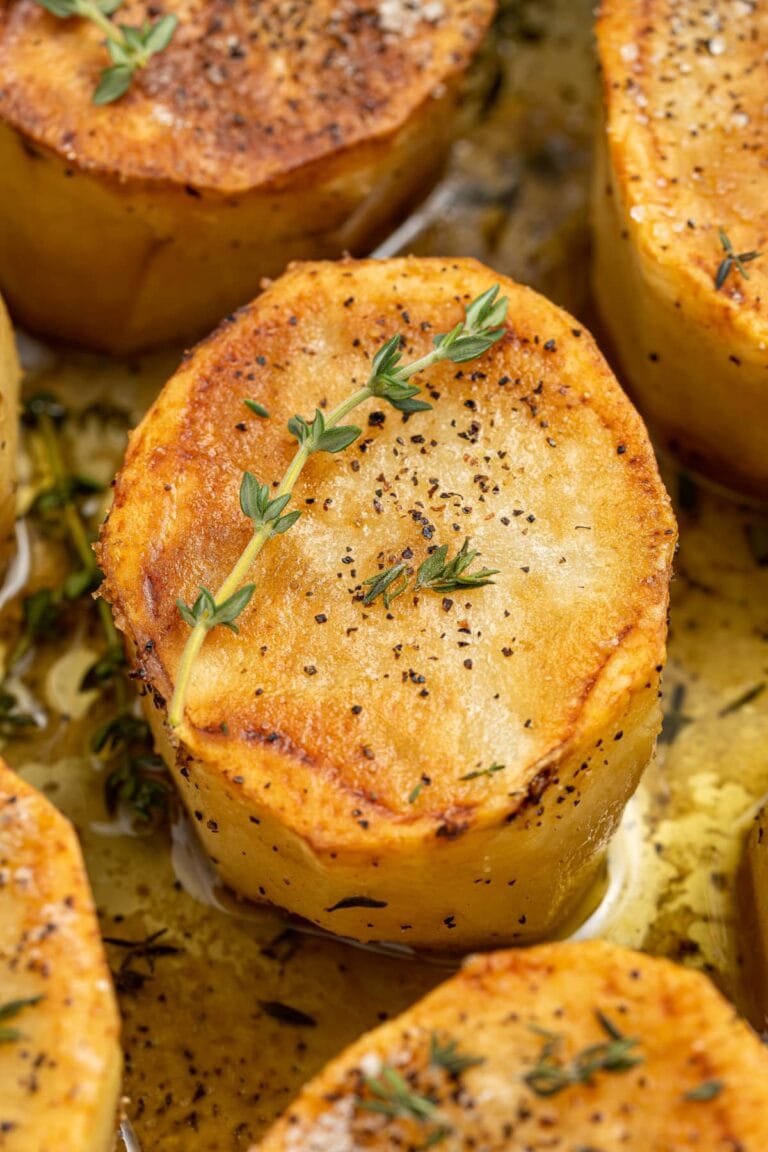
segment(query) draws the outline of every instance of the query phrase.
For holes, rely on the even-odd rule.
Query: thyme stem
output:
[[[177,674],[177,678],[169,712],[169,722],[172,728],[178,727],[183,715],[183,706],[192,668],[209,629],[208,622],[204,617],[195,623],[185,646]],[[227,577],[215,592],[214,601],[220,603],[236,592],[243,583],[251,567],[272,533],[271,525],[265,523],[253,534]],[[281,481],[275,494],[275,498],[290,494],[311,452],[311,444],[306,442],[299,446]],[[333,429],[356,407],[372,396],[369,385],[358,390],[332,410],[326,419],[326,429]]]
[[[93,552],[86,528],[75,502],[68,494],[62,501],[63,517],[72,545],[84,569],[98,582],[103,578]],[[40,412],[36,420],[50,473],[57,487],[64,493],[69,476],[64,464],[54,421],[48,413]],[[122,644],[112,617],[111,611],[106,601],[99,599],[96,605],[109,652],[122,652]]]
[[[360,436],[360,429],[340,424],[349,413],[372,397],[384,399],[399,411],[410,413],[431,408],[430,404],[414,398],[421,389],[407,382],[416,374],[443,360],[462,363],[477,359],[502,337],[508,302],[505,298],[497,299],[499,288],[497,284],[467,306],[464,319],[450,332],[434,337],[432,350],[409,364],[401,364],[400,335],[392,337],[376,352],[367,384],[353,392],[326,415],[318,409],[312,422],[296,415],[287,426],[299,445],[279,485],[273,495],[249,473],[244,474],[245,494],[241,486],[241,508],[254,522],[254,532],[226,578],[213,594],[201,586],[201,595],[192,607],[177,601],[183,619],[192,627],[180,659],[168,715],[169,726],[174,729],[182,722],[191,673],[207,633],[219,624],[235,629],[234,621],[248,604],[255,586],[243,582],[268,539],[287,530],[300,513],[294,512],[283,518],[280,514],[292,497],[294,487],[310,455],[318,451],[338,452]]]

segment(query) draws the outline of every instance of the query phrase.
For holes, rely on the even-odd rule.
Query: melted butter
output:
[[[87,750],[89,734],[111,714],[107,704],[79,695],[71,685],[97,637],[79,617],[71,630],[23,664],[24,705],[46,703],[49,724],[4,747],[8,761],[73,819],[80,835],[105,937],[137,941],[162,930],[155,943],[176,949],[168,954],[130,959],[126,947],[107,945],[124,1019],[126,1112],[144,1151],[245,1150],[321,1064],[366,1029],[402,1010],[444,977],[444,970],[419,958],[358,948],[296,927],[270,909],[244,906],[217,886],[178,820],[172,830],[136,837],[125,820],[109,825],[103,802],[104,767]],[[747,547],[746,528],[753,514],[701,489],[694,510],[680,512],[681,547],[673,589],[665,707],[677,703],[674,743],[662,743],[610,849],[606,876],[582,908],[583,925],[563,928],[579,935],[600,935],[708,969],[730,995],[739,995],[739,930],[734,901],[734,875],[749,815],[768,789],[768,690],[738,708],[733,706],[768,677],[768,568],[758,568]],[[470,252],[534,285],[582,315],[589,311],[585,293],[590,140],[593,134],[594,70],[590,49],[591,0],[507,4],[508,39],[500,41],[497,60],[506,76],[500,96],[480,130],[459,148],[446,180],[407,236],[407,248],[425,253]],[[127,427],[135,423],[176,365],[176,355],[160,355],[129,364],[75,355],[55,355],[33,343],[27,347],[31,391],[51,389],[75,409],[66,447],[76,467],[106,482],[120,461]],[[22,582],[30,590],[61,575],[61,548],[33,532],[0,624],[0,654],[11,651],[18,633]],[[39,485],[40,461],[23,459],[23,508]],[[305,1014],[301,1024],[281,1021],[279,1004]],[[104,405],[100,418],[76,416],[94,403]],[[666,480],[674,493],[677,478],[671,469]]]

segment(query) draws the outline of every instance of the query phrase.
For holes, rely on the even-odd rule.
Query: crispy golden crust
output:
[[[216,633],[207,641],[194,671],[179,762],[189,803],[216,859],[241,855],[240,837],[298,836],[279,868],[318,867],[317,891],[267,887],[270,900],[309,899],[313,917],[351,932],[351,917],[325,914],[355,888],[336,894],[323,886],[343,861],[363,893],[388,880],[383,859],[392,850],[410,876],[436,852],[443,868],[459,857],[470,871],[479,847],[469,833],[483,833],[492,859],[519,841],[569,861],[574,875],[550,873],[544,881],[556,905],[608,834],[650,751],[658,720],[655,697],[664,644],[674,524],[643,427],[610,375],[590,337],[548,302],[507,280],[502,283],[510,299],[510,334],[475,366],[440,365],[430,375],[436,407],[407,421],[390,409],[371,417],[365,436],[343,456],[314,456],[296,487],[299,525],[265,549],[254,573],[260,587],[238,637]],[[217,587],[249,535],[236,496],[245,468],[267,481],[279,477],[293,452],[285,421],[323,399],[331,406],[366,378],[373,352],[396,329],[405,332],[409,358],[428,349],[433,333],[453,327],[465,302],[499,278],[472,261],[403,260],[297,266],[199,348],[169,383],[132,440],[101,546],[106,594],[154,692],[167,700],[187,628],[177,615],[176,598],[192,598],[198,584]],[[457,549],[469,535],[484,564],[501,569],[494,585],[469,594],[402,596],[390,609],[361,604],[361,581],[404,554],[418,562],[439,542]],[[553,906],[528,892],[520,922],[540,931]],[[222,869],[234,885],[258,896],[264,881],[245,849],[244,876]],[[257,398],[272,414],[267,422],[248,416],[242,397]],[[391,906],[385,931],[396,931],[410,917]],[[494,763],[506,765],[490,777],[459,779]],[[450,907],[436,919],[439,932],[450,938]],[[494,879],[509,899],[516,872]],[[538,827],[562,827],[545,848]],[[481,912],[472,939],[483,939]],[[375,405],[357,416],[363,427]]]
[[[41,795],[18,778],[0,760],[0,1005],[19,999],[42,998],[2,1024],[18,1029],[19,1038],[0,1045],[0,1147],[11,1152],[108,1152],[113,1145],[121,1066],[118,1015],[92,900],[77,839],[71,825]]]
[[[667,442],[696,467],[752,494],[768,498],[768,465],[764,432],[768,413],[768,259],[764,255],[745,264],[748,280],[734,266],[718,290],[715,279],[725,254],[719,234],[722,228],[737,253],[768,250],[768,139],[765,114],[764,56],[768,47],[768,11],[750,3],[676,4],[669,0],[604,0],[596,30],[604,80],[606,135],[596,186],[596,292],[609,335],[642,409]]]
[[[260,1144],[261,1152],[352,1152],[358,1149],[423,1148],[442,1125],[448,1130],[437,1145],[449,1152],[470,1148],[564,1152],[585,1148],[614,1152],[633,1147],[648,1152],[761,1152],[768,1140],[768,1053],[703,975],[598,941],[491,954],[471,960],[461,972],[400,1017],[363,1037],[311,1081]],[[607,1042],[597,1011],[638,1043],[629,1050],[642,1061],[626,1071],[596,1071],[590,1083],[571,1084],[547,1098],[536,1094],[523,1079],[539,1061],[547,1032],[560,1036],[554,1059],[566,1066],[588,1046]],[[385,1116],[360,1108],[360,1099],[374,1099],[365,1078],[379,1077],[383,1067],[393,1067],[406,1077],[410,1090],[437,1102],[439,1113],[425,1120]],[[443,1046],[454,1039],[457,1053],[483,1061],[454,1077],[428,1062],[432,1036]]]
[[[396,132],[446,82],[463,71],[487,29],[495,6],[492,0],[442,0],[438,3],[339,4],[334,0],[302,0],[289,6],[275,2],[248,5],[242,0],[179,0],[164,9],[178,15],[180,23],[171,45],[135,79],[130,91],[119,103],[98,109],[90,100],[106,58],[100,31],[85,21],[60,22],[32,0],[5,0],[0,6],[0,116],[32,140],[61,154],[70,164],[124,180],[162,181],[232,194],[256,187],[278,187],[296,169],[332,158]],[[139,25],[150,10],[156,18],[158,7],[129,0],[120,10],[119,21]]]

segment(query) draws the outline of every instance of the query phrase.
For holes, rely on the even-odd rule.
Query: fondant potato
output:
[[[596,941],[582,944],[556,944],[474,958],[456,975],[407,1012],[358,1040],[311,1081],[259,1145],[260,1152],[348,1152],[358,1149],[423,1148],[437,1146],[451,1152],[477,1147],[502,1152],[591,1149],[613,1152],[635,1147],[647,1152],[723,1152],[764,1148],[768,1137],[768,1052],[703,974],[675,966],[671,962]]]
[[[25,783],[0,760],[0,1067],[0,1147],[11,1152],[109,1152],[114,1143],[122,1063],[119,1039],[119,1019],[94,907],[77,838],[71,825],[42,795]]]
[[[602,321],[633,398],[661,443],[693,469],[749,496],[768,501],[768,255],[768,174],[766,152],[764,60],[768,45],[768,11],[757,5],[719,2],[709,6],[679,5],[669,0],[603,0],[596,32],[602,67],[606,122],[595,182],[595,240],[594,287]]]
[[[493,17],[494,0],[443,0],[438,4],[350,6],[327,0],[273,5],[180,0],[171,6],[180,23],[169,46],[135,75],[129,91],[117,102],[96,107],[91,100],[107,58],[102,31],[84,19],[57,20],[33,0],[18,0],[0,7],[0,282],[16,321],[52,338],[116,352],[198,337],[257,291],[262,277],[281,273],[290,259],[367,251],[426,190],[437,175],[455,131],[462,78]],[[130,26],[157,18],[158,9],[140,0],[126,0],[115,19]]]
[[[500,291],[510,299],[503,340],[470,364],[441,363],[419,378],[434,408],[408,417],[374,400],[351,416],[366,432],[346,453],[312,455],[294,488],[292,505],[302,516],[290,531],[269,541],[249,574],[258,587],[234,634],[220,627],[210,633],[194,665],[182,723],[168,740],[165,717],[189,629],[176,605],[221,584],[250,535],[237,495],[244,470],[276,485],[296,447],[285,427],[291,415],[337,404],[366,381],[376,349],[398,331],[406,360],[421,356],[462,318],[465,305],[501,279],[472,260],[410,260],[298,264],[187,358],[132,437],[100,548],[107,596],[145,685],[149,716],[204,844],[226,882],[250,898],[270,901],[344,936],[454,949],[544,936],[573,909],[594,877],[605,845],[653,749],[659,722],[658,682],[664,659],[668,589],[676,528],[644,428],[587,333],[548,301],[502,277]],[[490,586],[439,593],[411,588],[390,604],[364,602],[365,580],[404,558],[415,567],[442,544],[452,557],[468,537],[481,565],[499,570]],[[266,420],[247,411],[246,397],[270,412]]]

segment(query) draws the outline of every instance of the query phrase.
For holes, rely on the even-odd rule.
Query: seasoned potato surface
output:
[[[343,935],[453,948],[543,935],[572,906],[594,875],[604,846],[647,761],[659,723],[658,694],[675,526],[644,429],[585,331],[546,300],[508,280],[501,281],[510,302],[506,337],[477,362],[433,367],[422,385],[435,407],[408,418],[373,400],[353,415],[365,434],[345,453],[312,455],[293,492],[299,523],[265,547],[251,574],[258,588],[234,635],[220,628],[210,634],[195,665],[177,749],[164,747],[203,842],[229,884],[252,898],[269,900]],[[474,261],[424,260],[297,265],[193,353],[163,391],[131,442],[101,546],[106,595],[134,653],[159,740],[187,630],[175,602],[194,600],[199,585],[218,588],[250,534],[237,500],[243,470],[276,484],[296,448],[285,427],[292,414],[334,405],[366,381],[374,352],[395,332],[403,332],[405,359],[419,357],[462,318],[463,306],[499,279]],[[404,557],[416,566],[439,544],[454,554],[468,537],[481,565],[499,569],[492,585],[470,591],[406,593],[392,603],[363,604],[363,581]],[[249,413],[243,399],[255,399],[271,413],[266,420]]]
[[[116,351],[198,336],[257,291],[261,276],[281,272],[291,258],[340,254],[344,249],[366,250],[429,185],[457,128],[456,106],[460,81],[492,18],[494,0],[440,0],[440,4],[382,2],[365,7],[326,0],[301,0],[293,4],[178,0],[172,7],[180,23],[169,46],[135,76],[129,92],[117,103],[95,107],[91,97],[107,58],[101,31],[83,19],[57,20],[33,0],[0,4],[0,283],[15,317],[49,336]],[[117,16],[121,24],[138,25],[157,8],[127,0]]]
[[[70,823],[45,799],[0,761],[0,1012],[17,1001],[30,1002],[0,1020],[0,1148],[8,1152],[108,1152],[113,1147],[121,1069],[118,1016],[98,925],[77,839]],[[2,1033],[7,1027],[15,1034],[2,1040]]]
[[[597,31],[604,81],[606,129],[596,181],[594,284],[602,319],[634,397],[662,441],[693,468],[749,495],[768,500],[768,255],[768,190],[765,65],[768,48],[768,10],[762,5],[721,0],[710,5],[658,0],[603,0]],[[740,266],[731,261],[723,278],[727,244],[746,259]]]
[[[259,1145],[261,1152],[355,1152],[359,1149],[413,1149],[437,1146],[449,1152],[473,1148],[496,1152],[572,1152],[576,1150],[667,1152],[761,1152],[768,1140],[768,1052],[704,976],[652,957],[597,941],[583,944],[558,944],[477,957],[413,1008],[360,1039],[311,1081]],[[392,1099],[393,1073],[405,1087],[405,1097]]]

